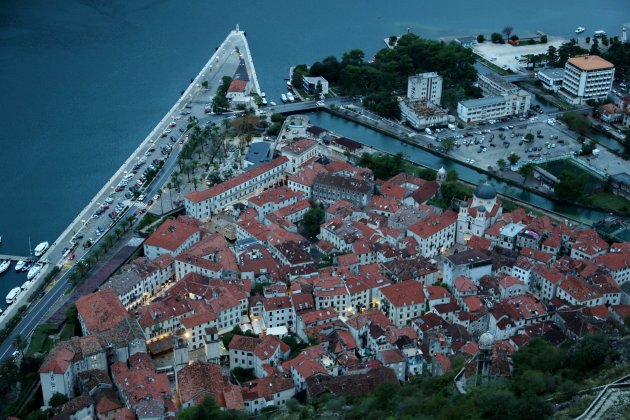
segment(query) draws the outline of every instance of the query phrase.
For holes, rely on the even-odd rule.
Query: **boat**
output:
[[[287,92],[287,97],[289,101],[290,102],[294,102],[295,100],[295,98],[293,94],[289,92],[288,94]]]
[[[43,242],[39,244],[35,247],[34,254],[37,257],[39,257],[45,253],[49,247],[49,243],[47,242]]]
[[[264,92],[262,92],[261,95],[262,98],[265,98],[266,97],[266,93]]]
[[[1,274],[8,270],[11,264],[11,261],[9,260],[3,260],[5,261],[0,260],[0,274]]]
[[[43,268],[44,264],[40,262],[38,262],[30,268],[27,274],[27,279],[30,280],[36,276],[42,268]]]
[[[274,102],[272,101],[268,103],[272,106],[276,106],[277,104]]]
[[[261,102],[263,106],[266,105],[267,105],[267,101],[266,98],[263,97]]]
[[[602,30],[598,30],[594,32],[594,37],[597,38],[605,37],[606,36],[606,32]]]
[[[282,102],[286,103],[288,99],[287,100],[287,95],[283,94],[282,93],[281,98]]]
[[[2,243],[2,237],[0,234],[0,246]]]
[[[22,291],[21,287],[16,287],[11,290],[6,297],[6,303],[9,305],[15,302],[17,297]]]
[[[23,269],[27,264],[28,263],[24,260],[19,260],[14,267],[16,272],[22,271]]]
[[[585,31],[585,28],[583,27],[577,27],[575,31],[576,34],[579,34]]]

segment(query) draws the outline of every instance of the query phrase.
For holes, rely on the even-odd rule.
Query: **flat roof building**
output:
[[[589,100],[593,100],[598,101],[606,99],[611,89],[614,77],[615,68],[613,64],[598,56],[592,55],[579,56],[569,59],[565,65],[565,70],[563,82],[559,94],[562,99],[571,104],[582,104]]]

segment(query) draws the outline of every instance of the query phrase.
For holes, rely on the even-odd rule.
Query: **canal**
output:
[[[502,181],[474,169],[408,144],[397,139],[348,120],[332,115],[326,112],[314,112],[308,114],[310,123],[347,137],[378,150],[385,151],[395,154],[401,152],[410,160],[423,166],[436,170],[443,166],[446,170],[453,169],[457,171],[460,179],[471,183],[478,184],[487,180],[500,193],[506,196],[521,200],[543,209],[552,211],[560,214],[589,224],[604,219],[608,213],[567,204],[558,203],[540,195]]]

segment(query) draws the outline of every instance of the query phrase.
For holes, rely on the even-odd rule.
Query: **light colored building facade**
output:
[[[408,83],[407,98],[411,100],[416,100],[429,102],[438,105],[441,103],[442,88],[443,82],[443,78],[436,73],[438,72],[428,72],[410,76],[408,79]]]
[[[217,212],[235,203],[245,197],[249,195],[279,183],[284,180],[286,171],[288,164],[288,159],[284,156],[282,156],[252,169],[236,177],[202,191],[195,191],[190,193],[185,196],[184,201],[187,215],[194,217],[202,221],[204,221]]]
[[[587,55],[570,58],[565,65],[565,70],[562,88],[559,90],[559,94],[562,99],[572,104],[581,104],[589,100],[594,100],[598,101],[606,99],[611,90],[615,71],[614,65],[601,57],[593,55]]]
[[[557,92],[561,89],[564,78],[564,69],[540,69],[537,73],[536,77],[541,83],[544,88],[548,90],[553,92]]]
[[[459,102],[457,109],[459,118],[463,121],[468,123],[501,118],[508,116],[523,115],[529,110],[531,101],[531,94],[506,81],[500,76],[493,74],[479,75],[478,80],[479,86],[486,97],[477,99],[472,99]]]

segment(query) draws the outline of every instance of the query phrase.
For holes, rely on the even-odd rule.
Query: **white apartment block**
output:
[[[204,221],[217,212],[235,203],[249,195],[257,192],[261,192],[265,189],[281,182],[285,177],[285,173],[288,166],[288,161],[287,157],[283,156],[256,167],[236,177],[202,191],[193,191],[185,196],[184,201],[187,215],[194,217],[202,221]]]
[[[408,77],[408,83],[407,98],[413,100],[426,101],[440,106],[441,101],[443,78],[435,72],[427,72]]]
[[[557,92],[561,89],[564,78],[564,69],[540,69],[537,73],[536,77],[540,81],[544,88],[548,90],[553,92]]]
[[[579,56],[569,59],[565,65],[564,77],[562,87],[559,91],[560,97],[569,103],[574,104],[581,104],[589,100],[595,100],[597,101],[606,99],[611,89],[614,77],[615,69],[613,64],[598,56],[590,56]]]

